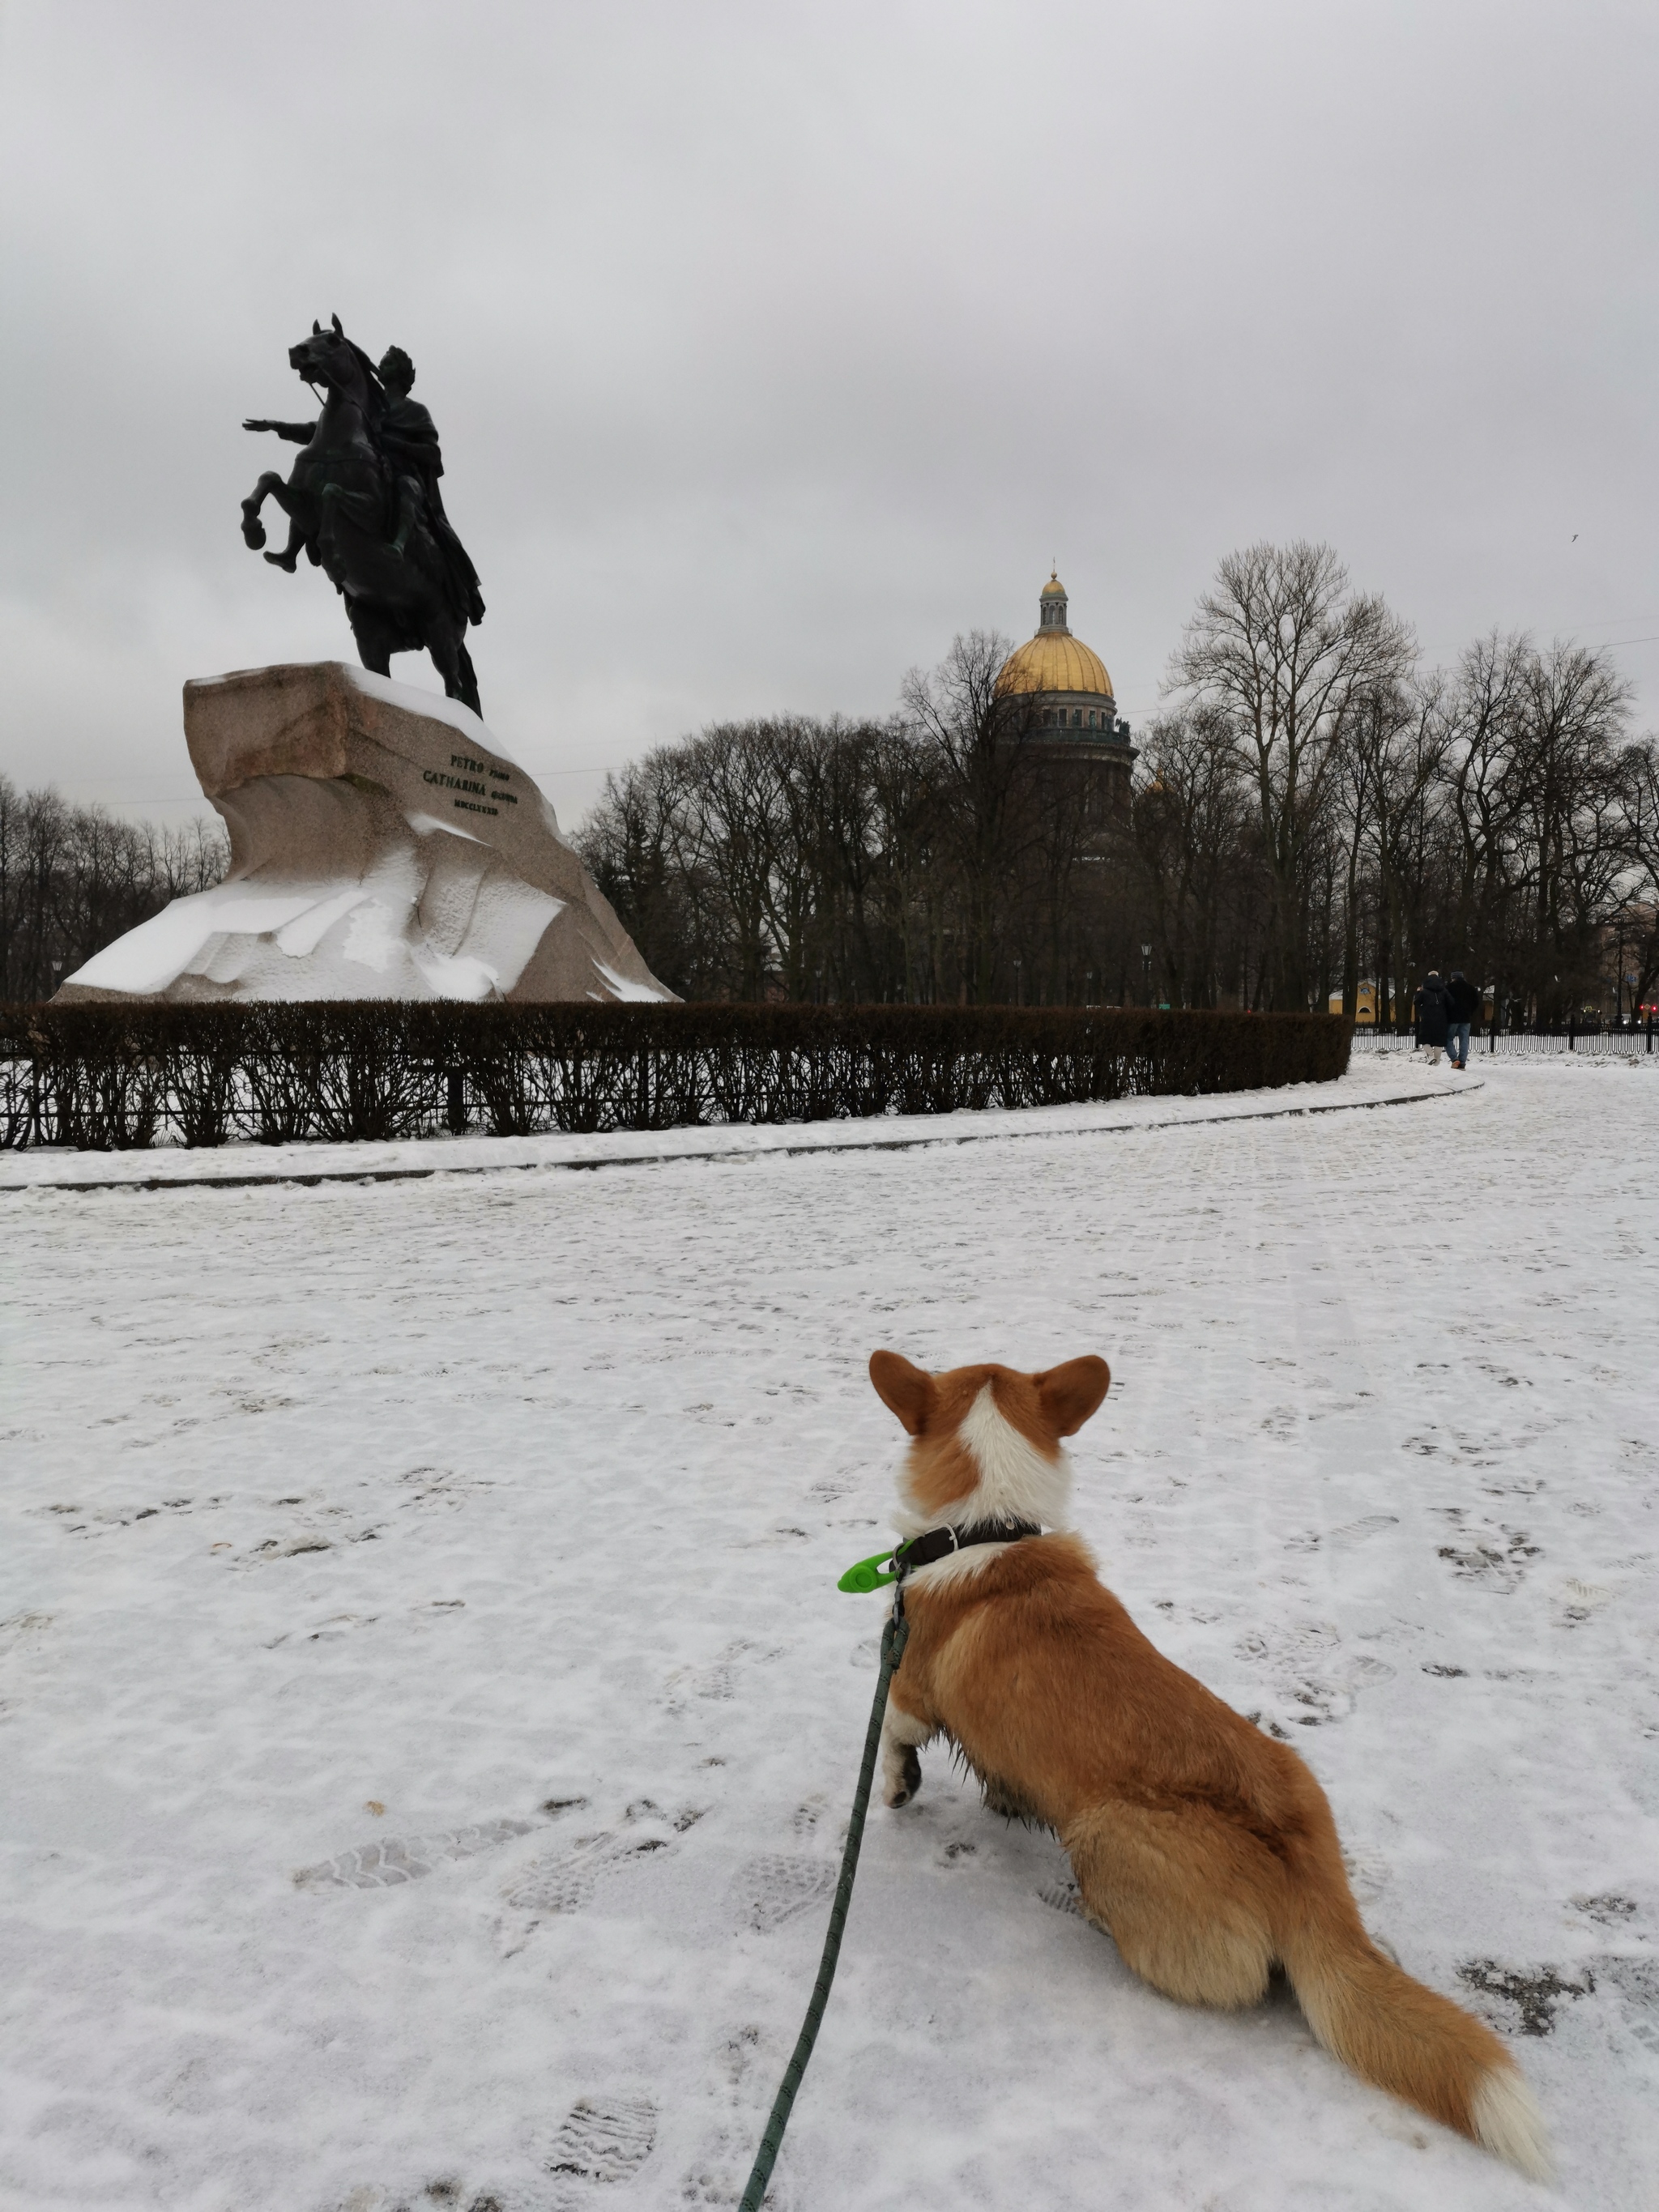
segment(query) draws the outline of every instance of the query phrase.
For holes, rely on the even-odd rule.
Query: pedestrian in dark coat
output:
[[[1447,1042],[1450,1022],[1450,1000],[1437,970],[1431,970],[1416,994],[1414,1006],[1418,1045],[1431,1066],[1438,1064]]]
[[[1460,970],[1453,970],[1446,987],[1449,1016],[1448,1038],[1449,1063],[1461,1072],[1466,1069],[1473,1025],[1479,1018],[1482,1003],[1480,993]]]

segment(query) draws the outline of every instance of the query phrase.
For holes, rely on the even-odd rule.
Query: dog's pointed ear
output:
[[[872,1382],[879,1396],[911,1436],[921,1435],[936,1395],[933,1378],[897,1353],[880,1349],[872,1354],[868,1365]]]
[[[1074,1434],[1092,1416],[1104,1399],[1109,1385],[1110,1371],[1106,1361],[1091,1354],[1073,1359],[1034,1377],[1043,1419],[1059,1437]]]

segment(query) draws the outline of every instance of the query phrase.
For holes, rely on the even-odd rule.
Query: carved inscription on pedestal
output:
[[[455,809],[498,817],[502,804],[516,807],[519,799],[508,787],[512,779],[508,771],[465,753],[451,753],[449,771],[429,769],[422,770],[422,781],[428,784],[447,788],[457,793],[452,803]],[[483,776],[491,780],[487,782],[476,780]]]

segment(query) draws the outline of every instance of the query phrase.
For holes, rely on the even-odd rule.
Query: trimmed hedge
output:
[[[453,1002],[318,1002],[40,1006],[0,1009],[0,1145],[110,1148],[410,1138],[471,1127],[494,1134],[641,1130],[722,1123],[769,1123],[1046,1105],[1154,1094],[1194,1095],[1336,1079],[1348,1065],[1350,1027],[1340,1016],[1109,1010],[633,1004],[464,1005]]]

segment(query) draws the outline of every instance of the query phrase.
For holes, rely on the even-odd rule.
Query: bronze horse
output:
[[[320,418],[311,425],[250,419],[244,428],[275,433],[303,447],[286,482],[276,471],[263,473],[242,507],[244,539],[254,550],[267,543],[259,510],[267,497],[275,499],[291,521],[288,545],[265,559],[293,574],[301,550],[326,573],[343,597],[362,665],[386,676],[392,653],[428,650],[449,696],[481,712],[475,672],[465,641],[466,627],[482,619],[483,608],[471,562],[444,515],[434,483],[401,471],[388,420],[392,404],[379,372],[366,353],[345,337],[337,315],[329,331],[314,322],[312,335],[290,349],[289,362],[305,382],[325,392]]]

